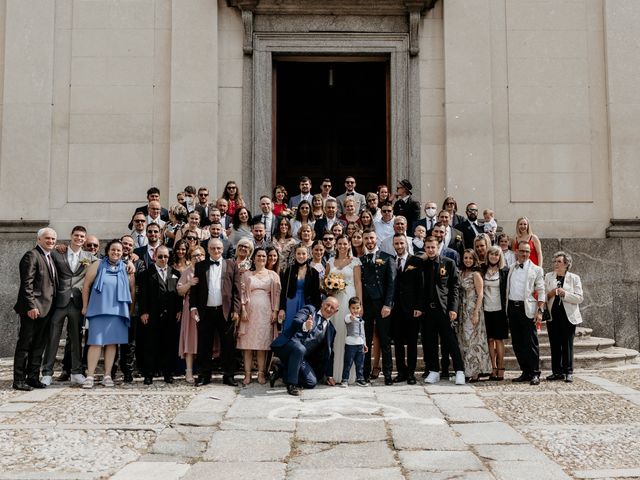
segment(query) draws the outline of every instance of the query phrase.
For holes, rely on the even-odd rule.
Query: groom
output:
[[[331,376],[332,362],[332,347],[335,334],[335,329],[329,321],[337,312],[339,308],[338,300],[334,297],[329,296],[323,302],[318,312],[312,305],[306,305],[295,315],[292,321],[271,344],[272,351],[281,361],[280,370],[276,369],[269,379],[272,387],[276,379],[283,373],[288,393],[295,396],[299,395],[299,385],[305,388],[313,388],[317,383],[317,377],[322,375]]]

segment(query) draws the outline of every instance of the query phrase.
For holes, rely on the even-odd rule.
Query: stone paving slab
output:
[[[490,466],[494,476],[498,480],[570,480],[571,478],[558,466],[552,463],[546,463],[542,465],[536,462],[520,461],[491,461]]]
[[[406,480],[400,468],[334,468],[330,466],[325,466],[324,468],[318,469],[295,469],[288,473],[287,480],[327,480],[331,479],[360,480]]]
[[[603,469],[593,470],[573,471],[573,477],[581,479],[595,479],[626,478],[640,478],[640,468],[635,468],[631,469]]]
[[[479,471],[486,470],[476,455],[469,451],[402,451],[398,453],[399,458],[405,469],[435,472],[442,471]]]
[[[181,477],[181,480],[224,479],[261,480],[281,480],[285,478],[286,464],[278,462],[253,462],[248,460],[239,462],[201,462],[192,466],[185,476]],[[324,477],[325,480],[330,477]]]
[[[487,408],[447,407],[442,407],[441,409],[445,415],[445,417],[449,422],[460,423],[466,422],[471,423],[498,422],[503,420]],[[478,428],[483,428],[479,426]]]
[[[266,419],[262,418],[258,419],[252,418],[232,418],[222,421],[219,425],[220,430],[235,430],[268,431],[277,431],[291,432],[295,431],[297,422],[295,419]]]
[[[42,402],[47,400],[63,391],[62,389],[47,388],[43,389],[35,389],[29,392],[24,393],[9,400],[11,402]]]
[[[168,462],[157,463],[151,462],[135,462],[126,466],[111,478],[111,480],[177,480],[181,478],[187,473],[190,468],[187,464]]]
[[[399,421],[391,423],[390,428],[394,446],[396,450],[467,450],[468,446],[464,443],[458,434],[449,425],[423,425],[408,421]]]
[[[349,443],[327,444],[309,443],[297,445],[295,455],[289,462],[289,469],[293,471],[297,469],[320,469],[329,465],[333,468],[372,468],[395,467],[396,463],[393,452],[386,442],[365,442],[361,443]]]
[[[386,440],[387,434],[384,423],[382,419],[371,421],[357,421],[351,420],[340,419],[320,422],[299,422],[296,431],[296,437],[299,441],[314,442],[360,442],[364,440],[371,442],[376,441]]]
[[[477,455],[482,459],[497,461],[515,461],[546,462],[550,461],[548,457],[538,449],[534,448],[529,444],[519,444],[517,445],[475,445],[474,449]]]
[[[460,470],[453,470],[455,471],[437,472],[415,471],[408,472],[407,479],[410,480],[495,480],[495,477],[491,473],[484,471],[476,471],[472,472]]]
[[[451,427],[460,434],[464,442],[470,445],[489,444],[515,444],[528,443],[526,439],[519,433],[515,429],[504,423],[496,422],[490,422],[479,425],[477,424],[455,424]]]
[[[293,434],[286,432],[232,431],[217,431],[213,435],[207,451],[203,455],[204,460],[218,462],[239,462],[243,461],[266,462],[280,462],[289,456]]]

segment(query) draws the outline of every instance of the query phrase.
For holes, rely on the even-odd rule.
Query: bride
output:
[[[339,302],[339,310],[331,319],[336,331],[333,348],[334,354],[333,371],[334,375],[341,375],[343,368],[346,332],[346,325],[344,321],[345,316],[349,313],[348,303],[350,298],[356,296],[362,300],[361,271],[361,263],[359,259],[352,257],[350,241],[346,235],[341,235],[337,238],[336,245],[336,256],[327,262],[325,276],[331,273],[335,273],[343,275],[346,285],[344,290],[334,294]],[[348,382],[352,383],[355,379],[355,369],[352,365]],[[333,377],[329,377],[326,382],[330,385],[335,385],[335,381]]]

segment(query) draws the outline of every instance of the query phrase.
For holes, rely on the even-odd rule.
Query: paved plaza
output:
[[[26,393],[11,390],[11,361],[0,361],[0,479],[86,479],[103,478],[145,480],[218,478],[259,479],[365,479],[369,480],[424,479],[543,479],[640,478],[640,364],[594,371],[578,371],[574,384],[544,382],[538,387],[508,382],[486,382],[460,387],[446,381],[432,386],[384,385],[379,380],[370,387],[322,387],[304,391],[298,399],[288,395],[280,382],[274,389],[254,383],[244,388],[223,387],[217,378],[211,386],[196,388],[179,381],[167,387],[162,381],[145,388],[140,381],[110,389],[99,386],[89,391],[60,384]]]

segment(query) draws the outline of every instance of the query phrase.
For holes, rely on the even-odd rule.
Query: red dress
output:
[[[281,204],[275,203],[273,205],[273,215],[277,217],[281,215],[283,211],[287,209],[287,205],[284,203]]]

